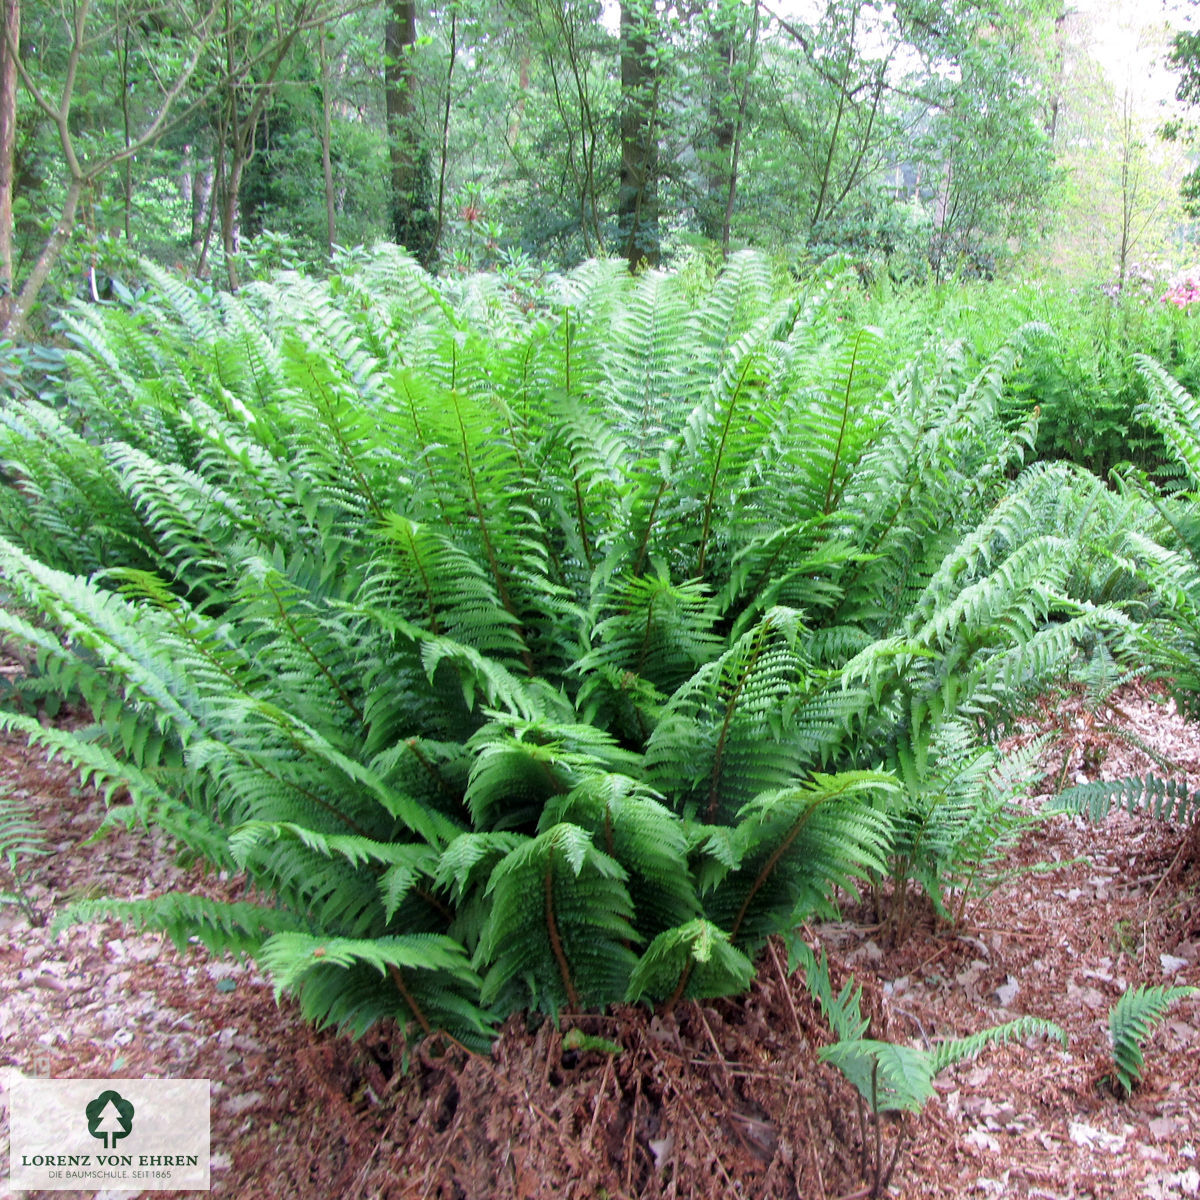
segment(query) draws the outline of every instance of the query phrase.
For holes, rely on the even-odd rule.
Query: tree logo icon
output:
[[[131,1132],[134,1114],[134,1105],[114,1090],[109,1089],[103,1092],[86,1105],[85,1111],[89,1131],[92,1136],[102,1140],[106,1149],[112,1150],[118,1140],[127,1136]]]

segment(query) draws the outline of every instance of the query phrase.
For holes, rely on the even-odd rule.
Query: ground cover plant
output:
[[[780,294],[764,259],[739,253],[714,281],[589,263],[548,286],[544,305],[509,296],[494,276],[438,283],[398,251],[384,249],[324,284],[289,275],[224,296],[164,275],[132,306],[72,313],[67,405],[14,401],[1,414],[0,562],[11,600],[0,622],[32,662],[2,718],[100,784],[117,819],[150,821],[194,855],[247,880],[243,899],[218,902],[182,892],[139,901],[81,900],[59,919],[106,914],[256,956],[313,1020],[361,1032],[386,1017],[485,1046],[506,1014],[718,996],[744,988],[765,940],[867,888],[894,938],[903,938],[918,901],[955,920],[1025,818],[1015,804],[1035,755],[1003,756],[993,743],[1009,719],[1082,653],[1126,654],[1135,631],[1123,606],[1104,600],[1134,575],[1102,547],[1121,532],[1120,506],[1073,466],[1025,465],[1034,426],[1009,429],[999,416],[1004,378],[1033,330],[1016,330],[991,359],[976,361],[963,344],[836,322],[828,312],[836,279]],[[32,708],[64,693],[83,700],[95,722],[75,732],[42,725]]]

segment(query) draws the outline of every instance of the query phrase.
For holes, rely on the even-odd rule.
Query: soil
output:
[[[1047,1198],[1200,1196],[1200,998],[1179,1002],[1147,1041],[1145,1077],[1129,1099],[1113,1094],[1107,1024],[1109,1008],[1127,986],[1200,983],[1200,832],[1147,815],[1114,814],[1098,824],[1063,815],[1034,823],[1006,857],[1007,882],[970,906],[953,929],[924,914],[896,945],[865,902],[847,908],[843,921],[804,928],[805,941],[828,952],[836,987],[854,974],[874,1037],[921,1047],[1026,1014],[1052,1018],[1069,1034],[1066,1049],[1040,1038],[989,1049],[937,1077],[935,1097],[920,1112],[861,1126],[855,1092],[816,1052],[832,1038],[781,944],[768,946],[752,989],[742,998],[679,1005],[670,1016],[630,1007],[547,1022],[511,1020],[488,1058],[435,1038],[408,1047],[396,1030],[379,1030],[358,1042],[309,1028],[250,963],[223,959],[109,922],[75,925],[53,939],[46,921],[69,900],[95,895],[142,897],[180,888],[227,897],[237,883],[181,864],[159,834],[135,827],[85,846],[105,815],[103,799],[18,739],[0,738],[0,784],[32,802],[52,853],[29,861],[25,883],[35,921],[17,905],[0,910],[0,1068],[56,1077],[196,1077],[212,1080],[212,1196],[560,1200],[609,1197],[758,1197],[830,1200],[871,1195],[863,1157],[896,1163],[885,1194],[896,1197],[1026,1196]],[[1016,744],[1047,731],[1045,793],[1060,783],[1156,772],[1200,789],[1200,732],[1149,686],[1135,683],[1096,712],[1069,690],[1045,699],[1039,725],[1015,736]],[[615,1054],[578,1035],[619,1045]]]

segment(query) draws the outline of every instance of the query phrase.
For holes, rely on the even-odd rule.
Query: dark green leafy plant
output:
[[[925,345],[826,319],[834,281],[777,299],[763,259],[738,253],[711,285],[594,262],[553,283],[547,308],[527,313],[489,276],[436,282],[396,249],[382,248],[325,285],[288,274],[223,297],[162,275],[133,308],[72,312],[69,405],[11,403],[0,412],[0,565],[17,605],[0,623],[35,661],[37,692],[70,694],[92,710],[94,726],[77,732],[45,727],[14,706],[2,722],[69,761],[113,803],[109,818],[158,824],[190,853],[246,879],[246,896],[226,904],[186,895],[80,904],[66,917],[108,914],[260,958],[311,1018],[359,1032],[389,1016],[482,1046],[507,1012],[719,995],[743,988],[764,939],[893,874],[942,897],[964,888],[1011,828],[1005,784],[972,808],[972,788],[1002,768],[988,742],[1082,646],[1106,638],[1120,655],[1129,621],[1074,589],[1071,567],[1088,532],[1081,518],[1063,538],[1063,496],[1078,485],[1068,469],[1022,468],[1033,429],[1006,430],[996,407],[1023,334],[981,365],[961,346]]]

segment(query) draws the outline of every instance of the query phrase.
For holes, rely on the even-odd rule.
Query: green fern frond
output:
[[[930,1053],[932,1074],[935,1076],[948,1067],[962,1061],[976,1057],[985,1047],[992,1045],[1002,1045],[1015,1040],[1023,1040],[1035,1037],[1054,1038],[1065,1048],[1067,1044],[1067,1036],[1064,1030],[1054,1022],[1033,1016],[1025,1016],[1006,1023],[988,1028],[970,1036],[939,1042]]]
[[[296,992],[305,1018],[321,1026],[332,1025],[357,1037],[383,1018],[399,1015],[418,1024],[424,1033],[443,1028],[473,1046],[487,1045],[494,1032],[491,1016],[470,999],[478,994],[480,982],[461,945],[447,936],[415,934],[364,939],[330,938],[297,931],[278,933],[263,944],[256,956],[275,981],[276,993]]]
[[[578,660],[574,668],[583,678],[599,668],[610,666],[650,681],[657,690],[670,694],[700,667],[720,654],[723,643],[714,630],[719,616],[706,587],[698,581],[674,584],[661,564],[654,575],[616,580],[601,610],[601,618],[592,631],[593,648]]]
[[[934,1094],[933,1081],[942,1070],[958,1061],[975,1056],[988,1045],[1034,1036],[1054,1037],[1065,1046],[1067,1034],[1053,1022],[1033,1017],[1025,1017],[965,1038],[941,1043],[931,1051],[869,1039],[842,1041],[819,1050],[818,1057],[838,1068],[854,1086],[875,1113],[894,1111],[919,1111]]]
[[[1126,990],[1110,1011],[1109,1028],[1117,1083],[1122,1093],[1128,1096],[1140,1079],[1144,1062],[1142,1044],[1153,1028],[1163,1020],[1168,1010],[1178,1001],[1200,993],[1200,988],[1185,986],[1152,986],[1140,985]]]
[[[114,919],[122,921],[139,930],[152,930],[165,933],[182,953],[193,937],[213,952],[256,953],[267,938],[280,932],[297,930],[303,926],[301,919],[284,909],[243,902],[220,902],[188,893],[172,892],[148,899],[128,900],[108,898],[81,900],[69,904],[56,915],[50,930],[55,935],[71,924]]]
[[[729,936],[706,919],[698,918],[684,924],[665,930],[654,938],[633,969],[625,999],[632,1004],[644,998],[675,1001],[682,998],[700,999],[733,994],[743,991],[754,977],[754,964],[747,956],[730,944]]]
[[[603,850],[629,871],[627,885],[638,916],[640,929],[647,935],[684,923],[700,911],[688,861],[689,845],[684,823],[643,785],[627,775],[608,773],[587,778],[565,795],[549,799],[539,821],[542,829],[565,821],[587,829]]]
[[[1188,392],[1154,359],[1144,354],[1135,354],[1134,361],[1149,391],[1149,402],[1137,410],[1136,415],[1149,422],[1157,429],[1186,471],[1192,488],[1200,488],[1200,403]]]
[[[556,1010],[567,1002],[575,1010],[582,1004],[624,993],[637,958],[630,947],[642,940],[630,922],[634,911],[625,885],[626,873],[618,862],[594,846],[590,832],[564,822],[517,846],[494,868],[487,889],[493,905],[475,958],[488,966],[480,995],[486,1005],[513,988],[535,1005]]]
[[[784,721],[787,701],[807,681],[808,669],[798,650],[799,613],[778,607],[771,610],[716,661],[705,666],[675,692],[648,740],[645,761],[650,783],[665,795],[672,795],[684,811],[695,808],[706,822],[730,821],[750,798],[768,789],[783,786],[801,774],[801,755],[790,739]]]
[[[836,1067],[856,1089],[874,1113],[904,1111],[918,1112],[934,1094],[931,1055],[910,1046],[869,1039],[858,1039],[851,1041],[840,1041],[819,1051],[817,1058]]]
[[[1102,821],[1115,806],[1134,814],[1149,813],[1157,819],[1187,823],[1200,814],[1200,792],[1190,793],[1186,783],[1150,775],[1129,777],[1114,781],[1094,781],[1065,789],[1050,801],[1050,810],[1086,814],[1091,821]]]
[[[869,1027],[869,1021],[861,1013],[862,987],[856,984],[853,976],[849,977],[836,997],[833,993],[828,955],[822,948],[819,960],[810,947],[794,934],[789,940],[789,971],[803,965],[805,972],[805,981],[811,995],[818,1003],[838,1042],[852,1042],[860,1040]]]
[[[815,912],[832,915],[832,894],[837,886],[853,891],[853,881],[884,871],[892,825],[880,801],[897,787],[892,776],[876,771],[853,771],[830,775],[814,775],[807,784],[760,794],[742,808],[736,830],[745,848],[736,874],[728,875],[705,900],[706,915],[729,934],[734,944],[754,950],[782,924],[798,924]]]

